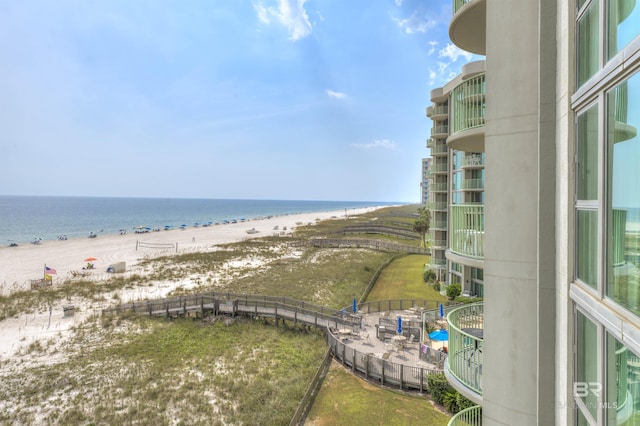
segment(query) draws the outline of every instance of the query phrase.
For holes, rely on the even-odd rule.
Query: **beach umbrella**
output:
[[[441,330],[443,329],[429,333],[429,338],[434,341],[447,341],[448,339],[448,331],[446,330]]]
[[[442,302],[440,305],[440,317],[443,318],[444,318],[444,310]]]
[[[397,319],[397,332],[398,334],[402,334],[402,320],[401,316],[398,316]]]
[[[356,313],[357,311],[357,302],[356,298],[353,299],[353,303],[352,307],[353,313]]]
[[[88,262],[98,260],[97,258],[93,257],[89,257],[87,258],[86,258],[83,260]]]

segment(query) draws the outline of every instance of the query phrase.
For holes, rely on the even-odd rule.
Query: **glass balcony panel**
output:
[[[483,126],[485,121],[485,95],[486,89],[485,74],[481,74],[462,83],[452,90],[452,96],[451,94],[452,104],[451,119],[452,125],[451,134],[476,127]]]
[[[484,258],[483,248],[484,226],[484,205],[472,204],[462,204],[458,205],[451,205],[449,220],[451,224],[450,243],[450,248],[452,252],[464,256],[480,259]]]
[[[451,311],[447,316],[447,320],[449,327],[449,352],[446,364],[447,371],[469,390],[478,396],[482,396],[483,342],[483,330],[484,326],[483,317],[483,303],[474,303]]]

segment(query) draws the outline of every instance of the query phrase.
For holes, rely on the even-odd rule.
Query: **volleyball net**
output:
[[[175,249],[176,253],[178,250],[178,243],[158,243],[144,242],[136,241],[136,251],[140,248],[147,248],[164,250]]]

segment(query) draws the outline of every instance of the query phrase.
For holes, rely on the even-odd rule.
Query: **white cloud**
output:
[[[438,56],[441,58],[449,58],[453,62],[457,61],[458,57],[464,57],[466,61],[470,61],[473,55],[470,53],[462,50],[449,42],[446,47],[440,50]]]
[[[437,41],[431,41],[427,43],[430,47],[428,54],[431,55],[435,52],[436,48],[436,46],[440,43]]]
[[[273,19],[288,29],[290,40],[296,41],[308,36],[312,31],[312,26],[304,6],[307,0],[279,0],[278,7],[269,6],[265,6],[261,3],[253,3],[258,18],[263,24],[270,25]]]
[[[348,97],[348,95],[342,92],[338,92],[329,89],[324,92],[331,98],[336,99],[347,99]]]
[[[425,19],[414,12],[409,18],[403,19],[392,17],[393,21],[395,22],[398,27],[404,30],[406,34],[425,33],[428,29],[433,27],[437,25],[436,21],[432,19]]]
[[[403,0],[394,0],[394,1],[397,7],[398,5],[399,7],[402,6]]]
[[[367,144],[352,144],[353,147],[364,149],[380,149],[395,150],[397,147],[396,143],[387,139],[380,139]]]

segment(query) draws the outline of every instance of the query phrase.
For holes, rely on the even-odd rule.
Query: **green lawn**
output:
[[[445,301],[448,299],[433,289],[433,287],[425,283],[422,278],[424,269],[424,264],[428,262],[430,256],[420,255],[410,255],[397,259],[384,270],[367,298],[367,301],[407,299],[420,299],[441,301]]]
[[[373,425],[447,425],[450,417],[434,409],[432,405],[425,395],[411,394],[383,389],[367,382],[353,375],[338,363],[334,361],[312,408],[307,418],[307,423],[315,426],[344,425],[358,425],[362,424]]]

